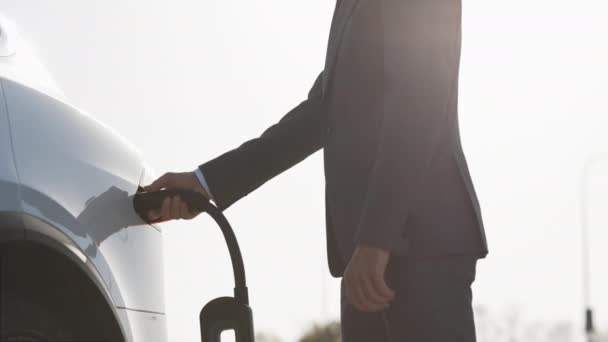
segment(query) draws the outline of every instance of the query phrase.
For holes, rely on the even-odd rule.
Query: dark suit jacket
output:
[[[458,80],[461,40],[461,0],[341,0],[337,5],[332,23],[325,66],[309,93],[308,98],[260,136],[200,166],[219,207],[226,208],[264,183],[324,147],[326,190],[327,241],[330,270],[334,276],[341,276],[356,244],[385,248],[398,255],[435,256],[473,254],[485,257],[487,247],[479,206],[461,146],[457,114]]]

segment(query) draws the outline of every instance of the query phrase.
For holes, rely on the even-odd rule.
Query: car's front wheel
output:
[[[37,244],[29,243],[21,243],[9,245],[0,245],[0,342],[33,341],[82,342],[123,341],[121,332],[111,307],[101,294],[99,290],[78,265],[64,255],[56,251]]]
[[[76,336],[70,326],[69,322],[62,321],[60,314],[44,303],[37,302],[29,298],[12,293],[3,293],[2,304],[4,308],[2,318],[0,340],[10,342],[15,341],[73,341]]]

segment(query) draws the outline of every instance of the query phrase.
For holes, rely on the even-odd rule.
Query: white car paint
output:
[[[16,50],[16,32],[15,25],[6,18],[0,17],[0,57],[6,57],[10,56],[14,54]]]
[[[0,16],[0,211],[23,213],[48,223],[65,239],[82,262],[93,266],[114,306],[127,341],[165,341],[167,337],[165,318],[162,260],[162,236],[160,228],[147,225],[134,213],[129,196],[134,194],[140,184],[150,182],[155,176],[145,165],[141,155],[127,140],[93,117],[68,104],[60,90],[39,61],[30,47],[17,37],[15,27]]]

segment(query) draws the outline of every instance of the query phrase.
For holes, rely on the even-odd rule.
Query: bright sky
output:
[[[531,320],[573,320],[579,324],[582,313],[580,278],[580,172],[587,157],[608,150],[606,85],[608,81],[608,3],[604,0],[465,0],[460,101],[461,125],[465,149],[483,209],[491,251],[488,259],[479,263],[474,302],[499,313],[515,309]],[[206,1],[202,0],[115,0],[95,1],[61,0],[1,0],[0,10],[17,24],[21,34],[36,47],[41,58],[73,103],[100,118],[138,146],[158,172],[192,170],[199,164],[257,135],[303,99],[323,64],[333,0]],[[239,235],[246,262],[257,329],[293,341],[311,322],[339,317],[338,282],[330,278],[325,262],[322,159],[320,152],[235,205],[227,213]],[[228,257],[218,231],[206,218],[193,222],[180,222],[165,230],[165,262],[167,307],[170,341],[194,341],[198,339],[198,311],[209,299],[231,292],[232,283]],[[591,171],[590,219],[592,240],[593,300],[603,326],[608,328],[608,291],[608,277],[600,261],[607,258],[608,232],[602,228],[608,224],[608,160]]]

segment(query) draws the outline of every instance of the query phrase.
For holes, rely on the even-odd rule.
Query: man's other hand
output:
[[[395,293],[387,285],[384,278],[385,271],[391,254],[388,251],[377,248],[362,246],[358,246],[355,251],[345,271],[344,278],[346,294],[349,303],[359,310],[365,312],[374,312],[382,310],[388,307],[390,303],[395,297]]]
[[[159,178],[149,185],[144,187],[144,191],[151,192],[158,191],[162,189],[170,189],[191,190],[202,193],[205,197],[209,198],[209,196],[201,184],[194,172],[173,173],[169,172]],[[160,209],[161,210],[152,210],[148,212],[148,218],[152,221],[165,221],[175,219],[191,219],[197,216],[201,212],[191,212],[185,202],[180,199],[179,195],[171,198],[169,197],[165,198]]]

